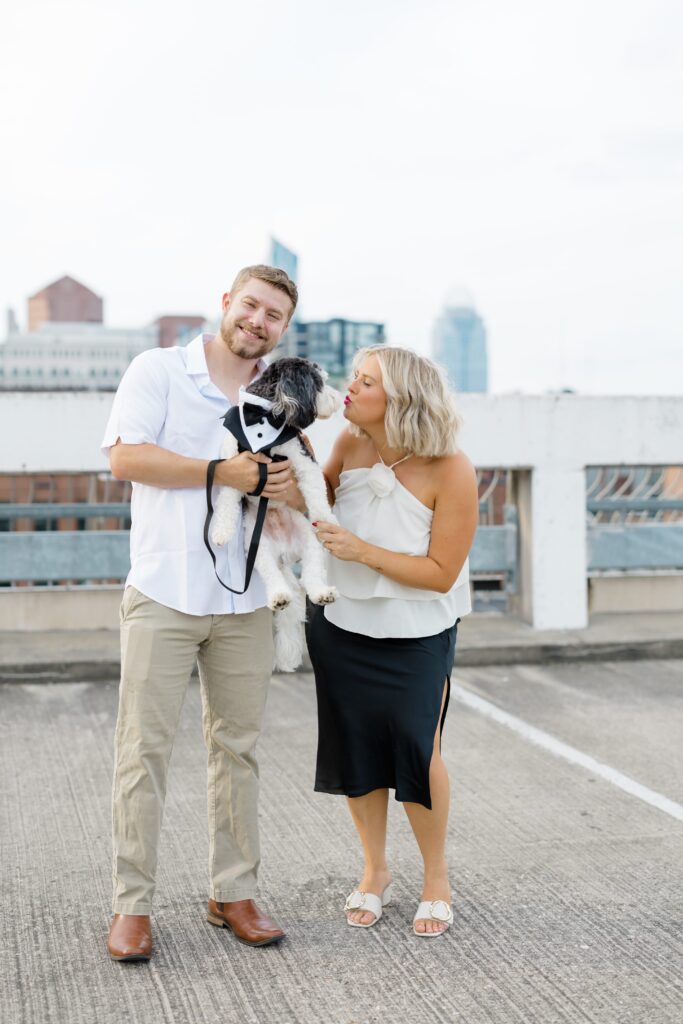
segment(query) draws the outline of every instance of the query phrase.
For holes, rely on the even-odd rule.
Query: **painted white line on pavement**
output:
[[[512,715],[457,683],[451,682],[451,697],[483,715],[512,730],[528,741],[571,763],[576,764],[632,795],[678,820],[683,822],[683,806],[639,783],[615,769],[568,745],[549,734]]]

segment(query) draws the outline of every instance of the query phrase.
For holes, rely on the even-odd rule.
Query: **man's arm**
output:
[[[113,476],[119,480],[127,480],[163,488],[205,487],[209,460],[186,457],[153,444],[123,444],[119,439],[110,451],[110,465]],[[288,461],[273,462],[264,455],[244,452],[216,466],[215,485],[229,486],[246,493],[255,489],[259,481],[258,463],[267,463],[268,481],[263,492],[264,497],[286,500],[291,484],[291,471]]]

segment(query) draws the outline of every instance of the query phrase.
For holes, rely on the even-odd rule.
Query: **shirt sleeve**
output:
[[[119,438],[123,444],[157,443],[166,417],[169,382],[168,373],[161,357],[162,349],[150,349],[135,357],[123,375],[115,396],[109,418],[101,444],[101,451],[107,457]]]

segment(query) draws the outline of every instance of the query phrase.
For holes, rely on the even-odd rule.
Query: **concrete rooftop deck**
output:
[[[3,920],[0,954],[0,1019],[3,1024],[110,1024],[133,1021],[154,1024],[365,1024],[427,1019],[450,1024],[679,1024],[683,1018],[683,784],[683,660],[572,661],[538,664],[457,666],[443,749],[454,787],[448,845],[455,895],[455,922],[447,937],[420,941],[409,930],[420,887],[419,859],[401,807],[391,807],[389,853],[398,893],[379,926],[367,931],[346,928],[341,910],[345,894],[357,881],[361,860],[343,799],[311,792],[316,738],[313,682],[309,673],[274,677],[260,753],[262,769],[262,903],[287,929],[288,937],[279,947],[248,949],[205,922],[206,864],[205,762],[196,682],[189,689],[171,766],[154,923],[157,952],[148,966],[111,963],[105,951],[110,896],[109,802],[116,682],[8,682],[0,688],[0,850]],[[625,777],[646,786],[634,796],[616,784]],[[572,751],[595,758],[596,771],[570,760]],[[651,792],[667,801],[664,811],[647,800]],[[493,721],[489,709],[510,715]]]

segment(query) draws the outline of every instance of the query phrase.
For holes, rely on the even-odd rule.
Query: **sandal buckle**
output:
[[[430,916],[435,920],[442,922],[449,922],[451,914],[448,904],[443,900],[434,900],[430,902]]]
[[[345,911],[359,910],[364,906],[366,898],[366,893],[359,891],[355,891],[346,898]]]

